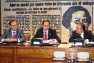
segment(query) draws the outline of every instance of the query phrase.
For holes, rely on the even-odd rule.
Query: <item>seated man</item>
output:
[[[49,40],[50,43],[60,43],[61,41],[56,32],[56,30],[50,28],[50,22],[48,20],[44,20],[42,24],[42,28],[39,28],[36,33],[33,37],[34,38],[41,38],[41,40],[45,40],[43,41],[48,40]]]
[[[76,29],[77,30],[73,31],[72,35],[69,39],[69,42],[84,42],[85,39],[88,39],[90,42],[92,39],[92,33],[90,31],[86,30],[85,29],[85,25],[83,23],[79,23],[76,25]]]
[[[25,38],[22,30],[17,28],[17,22],[14,20],[10,21],[9,24],[10,28],[5,30],[4,34],[2,35],[0,39],[2,43],[3,42],[21,42],[25,41]]]

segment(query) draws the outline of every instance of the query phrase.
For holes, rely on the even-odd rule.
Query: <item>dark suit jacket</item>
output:
[[[81,36],[77,33],[75,32],[77,31],[73,31],[72,35],[69,39],[69,42],[74,42],[85,41],[83,40],[75,40],[78,39],[82,39]],[[90,31],[86,30],[84,32],[84,39],[89,39],[89,41],[93,39],[92,37],[92,33]]]
[[[48,33],[48,39],[56,39],[60,44],[61,41],[56,32],[56,30],[49,28]],[[41,29],[38,29],[36,33],[33,37],[34,38],[43,38],[43,28],[39,28]]]
[[[16,30],[16,36],[18,40],[19,38],[20,42],[21,42],[25,41],[25,36],[24,38],[23,30],[19,29]],[[6,29],[4,33],[1,37],[1,40],[5,38],[12,38],[12,34],[11,29]]]

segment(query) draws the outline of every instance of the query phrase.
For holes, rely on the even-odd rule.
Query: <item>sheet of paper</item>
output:
[[[75,46],[82,46],[83,45],[82,42],[77,42],[76,41]]]
[[[68,48],[72,46],[72,44],[70,43],[66,44],[61,44],[57,47],[60,48]]]
[[[50,43],[50,40],[43,40],[43,43]]]

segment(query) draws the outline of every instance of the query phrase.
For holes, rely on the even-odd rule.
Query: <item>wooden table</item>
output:
[[[32,46],[30,45],[26,46],[22,44],[13,44],[9,45],[0,45],[0,63],[68,63],[65,61],[52,61],[51,58],[53,55],[55,51],[64,51],[66,55],[67,58],[70,58],[70,54],[73,53],[74,54],[74,58],[76,58],[77,54],[77,52],[89,52],[91,60],[92,59],[94,59],[94,48],[92,47],[79,47],[65,48],[59,48],[56,46]],[[75,62],[78,63],[80,62]]]

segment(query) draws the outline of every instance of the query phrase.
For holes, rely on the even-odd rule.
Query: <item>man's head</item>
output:
[[[47,31],[50,27],[50,22],[48,20],[44,20],[42,24],[44,30]]]
[[[12,30],[16,30],[17,28],[17,22],[14,20],[13,20],[9,22],[9,25]]]
[[[81,33],[85,30],[85,25],[82,23],[77,23],[76,28],[76,32],[80,34]]]

